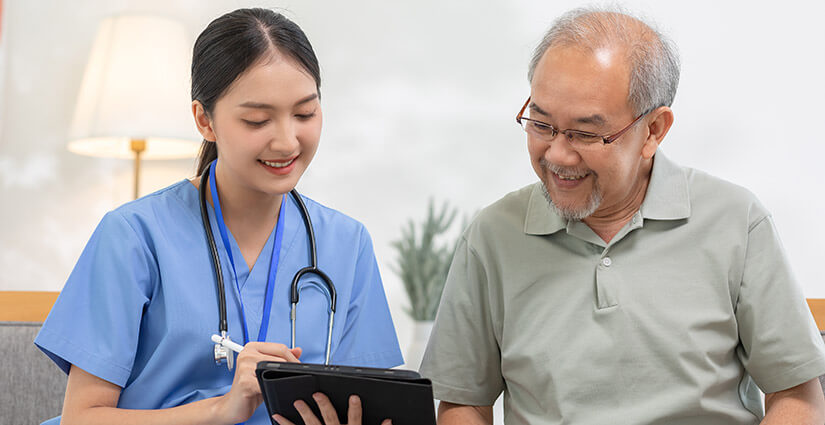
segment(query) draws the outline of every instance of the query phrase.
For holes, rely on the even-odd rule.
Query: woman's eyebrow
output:
[[[318,94],[317,93],[313,93],[313,94],[307,96],[297,102],[296,102],[295,106],[296,106],[309,102],[318,98]]]
[[[259,109],[268,109],[273,110],[277,108],[271,104],[260,102],[248,101],[238,105],[239,107]],[[318,98],[318,93],[314,93],[307,96],[296,102],[295,105],[296,106],[309,102]]]

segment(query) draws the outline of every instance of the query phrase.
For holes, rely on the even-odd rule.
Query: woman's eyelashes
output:
[[[301,120],[308,120],[312,118],[316,115],[316,109],[312,109],[314,110],[302,113],[297,113],[296,112],[295,117]]]
[[[245,119],[242,119],[243,122],[250,127],[255,128],[259,128],[265,125],[270,121],[269,119],[258,121],[249,120]]]
[[[271,119],[257,120],[241,119],[243,123],[252,128],[259,128],[264,126],[271,122]],[[316,110],[312,110],[312,111],[304,113],[298,113],[294,114],[294,117],[302,121],[306,121],[311,119],[316,116]]]

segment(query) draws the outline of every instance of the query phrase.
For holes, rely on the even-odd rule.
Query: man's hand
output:
[[[322,393],[316,393],[312,396],[317,404],[322,415],[323,421],[319,420],[314,414],[308,405],[303,400],[298,400],[294,402],[294,406],[301,416],[305,424],[310,425],[341,425],[339,421],[337,412],[327,396]],[[347,411],[347,424],[343,425],[361,425],[362,421],[362,408],[360,398],[355,395],[349,396],[349,405]],[[295,425],[291,421],[280,415],[277,414],[272,417],[279,425]],[[381,425],[391,425],[390,419],[385,419]]]

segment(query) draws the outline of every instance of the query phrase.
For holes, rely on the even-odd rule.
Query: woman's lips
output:
[[[276,175],[285,175],[290,173],[295,167],[296,162],[294,161],[299,157],[297,156],[291,158],[283,160],[258,160],[258,163],[265,169],[269,172]]]

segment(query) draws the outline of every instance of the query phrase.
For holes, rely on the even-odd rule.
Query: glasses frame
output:
[[[645,112],[636,117],[634,120],[622,129],[617,132],[610,135],[601,135],[589,132],[572,129],[559,130],[553,125],[537,120],[523,117],[523,114],[532,99],[530,95],[520,110],[516,117],[516,122],[523,127],[522,120],[529,121],[549,127],[553,132],[553,133],[549,140],[555,139],[560,133],[565,135],[570,141],[572,138],[568,136],[568,133],[575,133],[591,137],[597,137],[601,138],[604,145],[612,143],[620,137],[626,132],[644,116],[648,114],[650,111]]]

